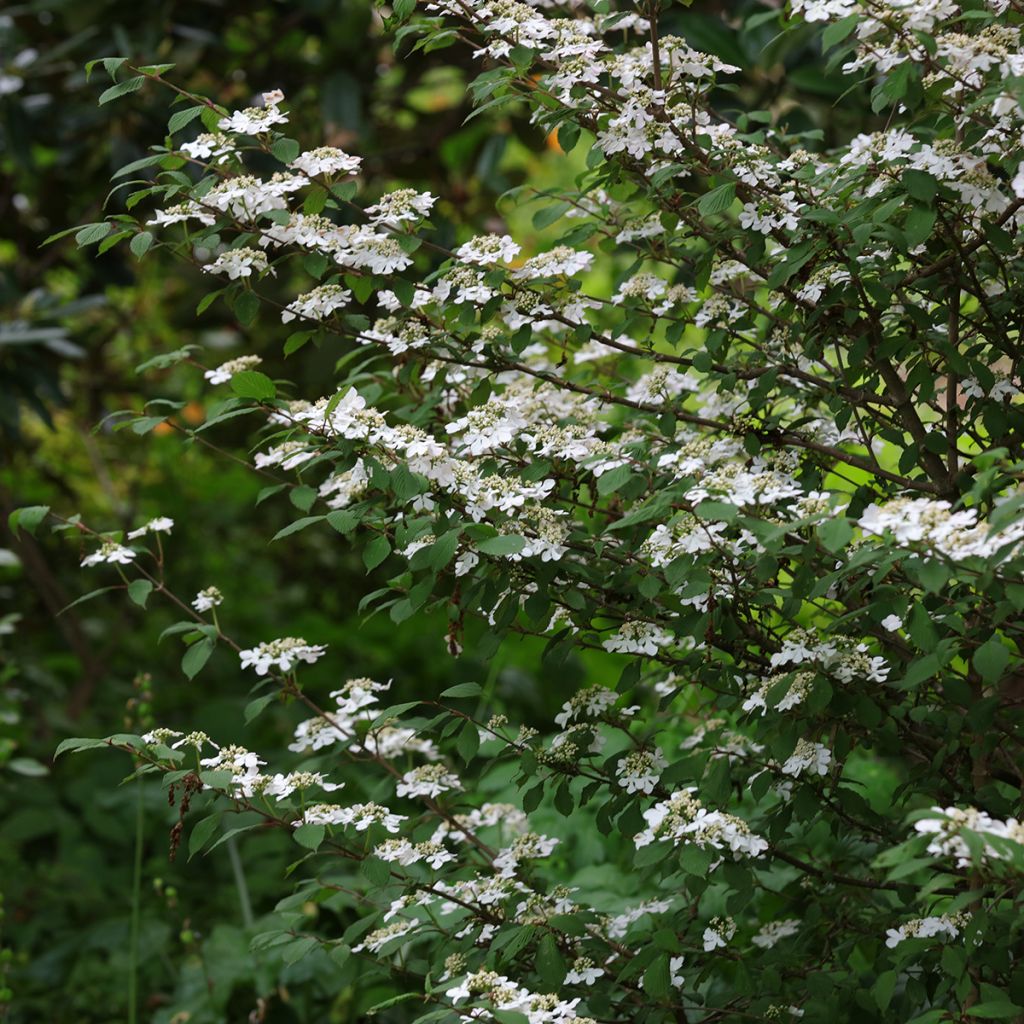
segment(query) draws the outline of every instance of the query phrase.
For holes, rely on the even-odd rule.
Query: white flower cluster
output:
[[[1024,823],[1014,818],[1003,820],[995,819],[985,812],[974,808],[932,807],[935,817],[923,818],[915,822],[915,830],[935,837],[928,843],[927,852],[934,856],[955,858],[957,867],[969,867],[976,859],[975,851],[979,851],[983,860],[1005,860],[1011,843],[1024,848]],[[974,850],[962,834],[966,831],[979,837]]]
[[[239,654],[242,669],[253,667],[258,675],[265,675],[275,666],[280,672],[287,673],[301,662],[313,664],[326,652],[325,645],[310,645],[302,638],[287,637],[269,642],[262,642],[256,648],[241,650]]]
[[[970,921],[971,917],[969,913],[962,912],[953,914],[946,914],[910,920],[895,928],[887,929],[886,947],[894,948],[907,939],[916,938],[925,939],[943,935],[951,939],[956,939],[962,930]]]
[[[745,822],[733,815],[703,807],[701,801],[692,795],[696,788],[690,787],[644,811],[647,827],[633,839],[638,848],[654,842],[692,843],[698,847],[730,851],[736,859],[761,856],[768,848],[767,841],[753,833]]]
[[[1001,529],[992,529],[980,519],[976,508],[966,508],[953,511],[950,502],[923,498],[916,499],[902,498],[881,505],[870,505],[859,519],[859,525],[865,533],[877,536],[891,535],[899,546],[910,547],[917,545],[933,550],[956,562],[970,557],[987,558],[1000,554],[1004,557],[1017,549],[1024,538],[1024,519]]]

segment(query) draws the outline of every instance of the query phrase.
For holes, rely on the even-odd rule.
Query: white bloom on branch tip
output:
[[[275,666],[282,672],[288,672],[301,661],[312,665],[326,652],[326,645],[311,645],[301,638],[287,637],[268,642],[260,643],[256,648],[239,651],[242,669],[253,667],[258,675],[265,675]]]
[[[626,620],[615,634],[602,642],[604,649],[611,653],[638,654],[649,656],[656,656],[660,649],[672,643],[674,639],[670,633],[656,624],[639,620]]]
[[[512,261],[520,251],[521,247],[507,235],[500,236],[492,234],[475,238],[459,247],[456,251],[456,256],[464,262],[487,266],[503,262],[507,263]]]
[[[232,280],[250,277],[254,272],[261,273],[268,269],[268,257],[263,251],[245,247],[241,247],[224,252],[213,262],[202,267],[203,271],[207,273],[225,274]]]
[[[213,369],[204,371],[204,378],[214,385],[226,383],[236,374],[244,371],[253,369],[262,363],[261,357],[254,355],[244,355],[228,361]]]
[[[158,517],[149,521],[141,527],[128,533],[126,539],[133,540],[137,539],[149,533],[170,533],[174,525],[174,520],[168,517]]]
[[[277,108],[284,99],[284,94],[279,90],[274,90],[261,95],[265,106],[245,108],[220,119],[218,126],[222,131],[254,136],[268,133],[274,125],[287,123],[288,117]]]
[[[197,593],[196,597],[192,602],[192,606],[198,613],[203,613],[222,604],[223,600],[223,596],[217,587],[212,586],[202,590]]]
[[[719,948],[724,948],[729,943],[736,933],[736,925],[732,917],[714,917],[708,927],[704,930],[702,938],[704,951],[709,952]]]
[[[331,175],[341,172],[348,174],[358,171],[363,160],[359,157],[347,154],[339,148],[324,146],[303,153],[288,165],[292,169],[302,172],[310,176],[322,175]]]
[[[462,789],[459,779],[444,766],[439,764],[433,764],[419,767],[406,772],[397,786],[396,792],[399,797],[415,797],[420,796],[434,798],[448,791]]]
[[[136,558],[136,553],[132,549],[111,540],[106,540],[98,550],[87,556],[81,562],[81,567],[89,567],[105,563],[128,565]]]
[[[656,747],[652,750],[643,750],[631,752],[619,760],[616,767],[619,785],[626,789],[627,793],[641,793],[650,795],[658,784],[661,773],[668,765],[659,748]]]
[[[757,935],[753,936],[751,940],[754,945],[763,949],[769,949],[782,939],[797,934],[800,924],[799,919],[787,919],[768,923],[761,928]]]

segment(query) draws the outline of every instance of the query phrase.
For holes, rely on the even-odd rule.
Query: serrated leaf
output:
[[[252,700],[245,707],[243,716],[246,724],[248,724],[261,714],[264,709],[277,697],[276,693],[271,693]]]
[[[466,722],[462,729],[456,742],[456,749],[463,762],[467,764],[475,757],[480,745],[479,733],[476,724],[472,722]]]
[[[443,691],[440,695],[443,698],[469,698],[481,696],[483,692],[479,684],[472,682],[468,682],[455,685]]]
[[[525,540],[522,536],[512,534],[508,535],[500,535],[486,539],[475,544],[475,549],[481,553],[498,556],[504,556],[519,553],[525,546]]]
[[[176,111],[169,119],[167,130],[168,134],[175,134],[190,123],[203,112],[204,107],[200,106],[195,106]]]
[[[977,649],[972,659],[973,666],[986,684],[992,685],[1001,678],[1010,658],[1010,650],[994,635]]]
[[[152,233],[148,231],[143,231],[134,235],[129,245],[129,249],[136,258],[141,259],[150,249],[154,241],[154,237]]]
[[[362,559],[367,571],[371,571],[382,563],[391,552],[391,544],[386,536],[380,535],[370,542],[363,551]]]
[[[295,828],[293,835],[294,840],[303,847],[314,851],[318,849],[326,836],[326,827],[321,824],[305,823]]]
[[[288,138],[279,138],[271,145],[270,150],[273,156],[283,163],[288,164],[292,162],[299,155],[300,149],[299,143],[292,139]]]
[[[99,105],[103,105],[127,94],[137,91],[146,81],[145,76],[135,76],[114,85],[105,90],[99,97]]]
[[[736,196],[736,182],[729,182],[714,189],[700,197],[697,202],[697,208],[702,216],[711,216],[725,211],[732,205]]]
[[[259,400],[268,400],[276,397],[276,387],[270,377],[258,371],[252,370],[242,370],[231,377],[230,385],[235,394],[243,398]]]
[[[42,505],[36,506],[26,506],[13,510],[8,517],[8,526],[12,534],[17,536],[19,529],[34,536],[37,528],[45,519],[50,510],[50,506]]]
[[[271,540],[276,541],[290,535],[300,531],[311,525],[322,521],[326,519],[326,515],[316,515],[302,518],[291,523],[277,532]]]
[[[186,676],[191,680],[198,674],[205,665],[216,646],[216,642],[211,637],[202,637],[187,649],[181,661],[181,667]]]
[[[189,838],[189,861],[207,844],[219,826],[221,818],[220,812],[215,812],[197,823],[193,828]]]
[[[69,738],[60,742],[53,755],[55,760],[63,754],[69,752],[76,752],[110,746],[105,739],[91,738]]]

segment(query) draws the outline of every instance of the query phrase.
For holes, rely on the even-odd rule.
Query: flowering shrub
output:
[[[279,697],[303,707],[286,766],[199,732],[164,728],[61,746],[118,746],[206,811],[188,839],[192,853],[266,825],[289,831],[301,853],[297,885],[253,948],[293,963],[322,947],[345,978],[396,977],[403,995],[380,1006],[400,1020],[503,1022],[1020,1019],[1022,1010],[1021,629],[1024,514],[1019,310],[1024,307],[1024,46],[1014,3],[810,0],[753,15],[785,32],[816,31],[847,74],[870,76],[880,129],[832,149],[767,112],[729,113],[731,65],[660,32],[658,4],[615,12],[607,4],[439,0],[417,14],[401,1],[394,17],[419,46],[471,45],[484,62],[471,90],[479,104],[521,103],[563,149],[589,148],[575,192],[519,193],[548,245],[534,252],[500,231],[444,245],[430,232],[435,196],[406,188],[375,195],[356,155],[287,138],[287,102],[278,91],[239,112],[184,94],[168,132],[205,131],[124,168],[158,170],[128,198],[129,213],[78,230],[78,243],[166,249],[207,272],[242,323],[289,324],[285,354],[328,343],[339,353],[338,378],[308,396],[260,371],[254,354],[208,369],[191,348],[165,355],[157,365],[191,362],[220,393],[201,430],[246,415],[261,418],[253,463],[303,514],[276,537],[314,529],[360,549],[367,569],[392,573],[362,604],[397,625],[439,608],[449,625],[428,656],[457,658],[467,641],[487,655],[510,633],[542,637],[549,665],[591,648],[617,655],[621,673],[569,694],[547,732],[506,720],[473,682],[389,707],[387,682],[351,677],[324,698],[303,682],[304,665],[340,657],[313,637],[233,638],[229,602],[214,585],[189,600],[173,592],[173,524],[164,516],[121,539],[71,518],[57,524],[87,541],[81,564],[117,579],[138,605],[157,595],[178,604],[185,674],[194,678],[218,646],[231,647],[256,684],[249,720]],[[354,922],[340,935],[310,930],[303,905],[345,908]],[[105,95],[113,99],[171,71],[135,67]],[[38,527],[48,510],[18,512],[21,527]],[[166,408],[132,421],[143,434]],[[884,800],[863,795],[882,778]]]

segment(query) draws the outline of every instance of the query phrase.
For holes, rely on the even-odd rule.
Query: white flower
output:
[[[224,363],[215,369],[203,372],[205,379],[216,385],[228,382],[234,375],[243,371],[252,369],[262,363],[261,357],[254,355],[245,355]]]
[[[796,777],[800,775],[805,771],[809,771],[813,774],[826,775],[832,760],[832,752],[822,744],[800,739],[794,751],[783,764],[781,769],[784,774]]]
[[[298,296],[282,311],[281,319],[284,324],[298,317],[319,321],[324,320],[336,310],[345,306],[352,298],[351,292],[337,284],[326,284]]]
[[[246,247],[241,247],[225,251],[214,262],[201,267],[204,272],[211,273],[226,274],[230,280],[235,280],[251,276],[254,270],[258,273],[268,270],[268,261],[266,253]]]
[[[705,952],[710,952],[718,948],[724,948],[734,936],[736,931],[736,925],[731,917],[715,917],[704,931],[702,939]]]
[[[104,563],[115,564],[130,564],[137,554],[132,549],[110,540],[106,540],[98,550],[87,556],[81,561],[81,566],[89,567]]]
[[[765,924],[751,940],[754,945],[766,949],[772,948],[780,939],[797,934],[801,922],[796,919],[786,919]]]
[[[564,984],[580,984],[592,986],[598,978],[604,976],[605,971],[595,965],[593,960],[586,957],[581,957],[576,959],[564,979]]]
[[[652,623],[636,620],[626,620],[617,632],[602,643],[603,648],[611,653],[641,654],[649,656],[655,656],[661,648],[674,642],[672,635],[662,628]]]
[[[266,675],[275,664],[283,672],[287,672],[299,662],[314,663],[326,652],[325,645],[311,645],[301,638],[288,637],[269,642],[260,643],[257,648],[239,651],[242,668],[254,667],[257,675]]]
[[[288,117],[277,108],[284,98],[280,89],[263,94],[264,107],[251,107],[235,112],[229,116],[220,119],[217,126],[223,131],[246,135],[256,135],[265,134],[276,124],[287,123]]]
[[[193,608],[199,613],[203,613],[210,610],[215,607],[221,605],[223,601],[223,596],[217,587],[212,586],[198,592],[192,603]]]
[[[409,188],[394,191],[383,196],[379,202],[366,208],[364,212],[377,224],[396,228],[407,222],[415,222],[427,215],[437,200],[430,192],[420,193],[413,189]]]
[[[635,751],[620,759],[616,767],[618,782],[629,793],[637,793],[652,794],[659,781],[661,772],[668,764],[659,748],[656,747],[652,750]]]
[[[137,539],[148,533],[170,533],[174,525],[174,520],[168,517],[159,517],[149,521],[142,527],[132,531],[127,534],[127,539],[132,540]]]
[[[949,915],[933,916],[908,921],[898,927],[887,930],[886,947],[893,948],[909,938],[929,938],[943,935],[951,939],[957,938],[961,930],[970,922],[971,914],[964,912]]]
[[[350,155],[335,147],[324,146],[303,153],[288,165],[292,169],[302,172],[312,177],[319,174],[332,175],[341,171],[347,173],[354,173],[360,169],[362,158]]]
[[[180,150],[195,160],[205,160],[212,159],[213,163],[223,164],[236,152],[234,140],[219,132],[200,134],[195,140],[182,144]]]
[[[684,978],[678,973],[680,969],[685,961],[685,957],[682,956],[670,957],[669,965],[670,975],[670,982],[674,987],[679,988],[683,987],[684,983]]]
[[[903,621],[897,614],[891,614],[882,619],[880,624],[883,629],[891,632],[895,632],[903,627]]]
[[[447,791],[462,789],[458,778],[442,765],[435,764],[418,767],[405,773],[398,785],[396,792],[399,797],[411,797],[422,796],[434,798]]]
[[[508,235],[500,236],[492,234],[475,238],[459,247],[456,251],[456,256],[464,262],[482,265],[489,265],[504,262],[511,262],[520,251],[520,247]]]

